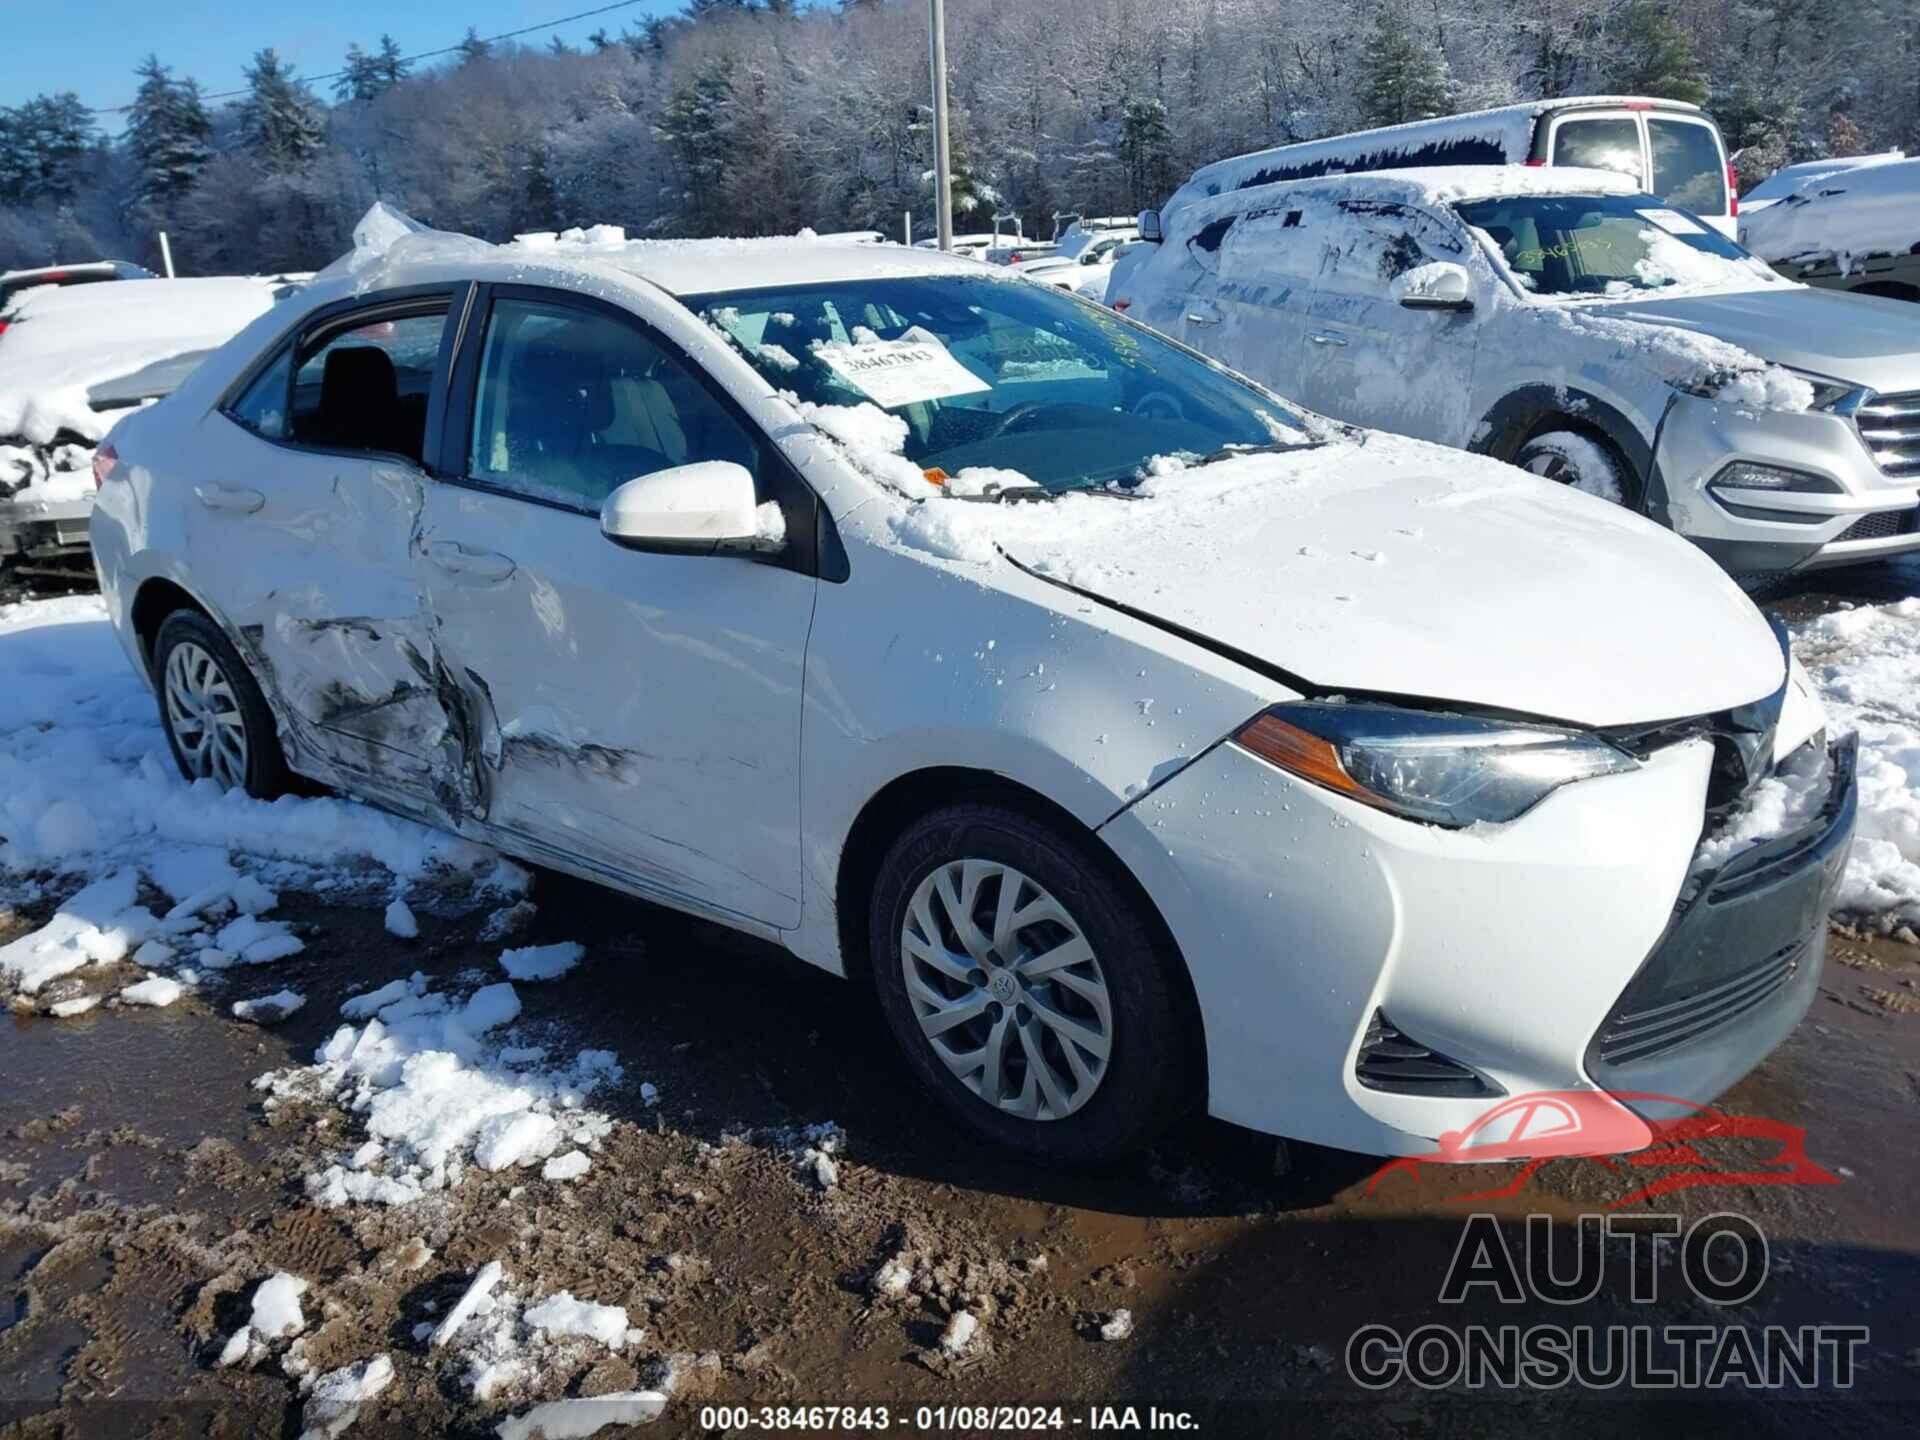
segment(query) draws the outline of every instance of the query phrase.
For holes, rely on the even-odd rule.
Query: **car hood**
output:
[[[1694,331],[1736,344],[1771,362],[1888,392],[1920,388],[1920,325],[1916,325],[1911,306],[1886,299],[1810,287],[1782,285],[1747,291],[1623,302],[1600,307],[1606,315]]]
[[[993,546],[1030,572],[1283,672],[1316,692],[1368,692],[1496,709],[1593,726],[1636,724],[1718,712],[1768,695],[1782,684],[1785,661],[1769,625],[1745,594],[1698,548],[1617,506],[1466,453],[1370,434],[1362,444],[1334,443],[1303,453],[1250,456],[1162,478],[1145,500],[1085,496],[1043,504],[964,507],[995,512]]]

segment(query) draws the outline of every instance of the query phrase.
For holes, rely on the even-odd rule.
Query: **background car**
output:
[[[740,929],[876,988],[875,1016],[938,1105],[987,1136],[1061,1162],[1103,1159],[1139,1147],[1196,1105],[1237,1123],[1359,1150],[1419,1154],[1502,1091],[1627,1085],[1704,1097],[1734,1080],[1791,1030],[1814,993],[1829,900],[1852,828],[1853,770],[1779,635],[1705,556],[1644,520],[1480,458],[1329,424],[1106,309],[911,249],[774,239],[532,252],[407,233],[351,259],[205,361],[170,398],[123,418],[102,448],[94,543],[106,608],[187,775],[268,796],[296,772],[514,854]],[[1774,826],[1739,818],[1756,785],[1789,778],[1811,802]],[[1686,1021],[1651,1037],[1635,1026],[1644,1006]],[[1739,854],[1702,861],[1703,832]]]
[[[1510,105],[1287,145],[1218,161],[1199,169],[1147,223],[1153,231],[1172,226],[1180,209],[1230,190],[1329,175],[1453,166],[1522,165],[1606,170],[1631,177],[1635,189],[1689,212],[1728,237],[1734,236],[1739,204],[1723,138],[1713,118],[1691,103],[1648,97],[1573,96]]]
[[[283,277],[217,277],[204,279],[154,280],[138,285],[42,286],[19,293],[0,341],[0,569],[22,578],[85,579],[92,571],[86,542],[94,490],[93,445],[122,412],[171,392],[206,352],[220,345],[295,286]]]
[[[1814,175],[1768,206],[1742,216],[1741,242],[1787,277],[1817,286],[1904,301],[1920,301],[1920,159],[1873,157],[1879,162]]]
[[[1763,577],[1920,549],[1920,448],[1909,433],[1920,410],[1920,331],[1896,305],[1791,284],[1694,217],[1601,172],[1465,167],[1338,176],[1237,189],[1183,208],[1163,244],[1124,259],[1108,289],[1116,306],[1325,414],[1491,455],[1625,505],[1678,530],[1739,576]]]
[[[0,272],[0,332],[4,331],[12,303],[16,296],[34,288],[75,286],[114,280],[156,278],[150,270],[124,261],[96,261],[70,265],[58,265]]]

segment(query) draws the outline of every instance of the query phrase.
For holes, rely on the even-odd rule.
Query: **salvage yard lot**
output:
[[[975,1143],[923,1100],[869,1018],[872,997],[748,941],[326,797],[256,802],[179,782],[152,711],[89,596],[0,608],[0,981],[13,1001],[0,1102],[0,1418],[28,1433],[162,1431],[290,1434],[347,1419],[362,1433],[482,1433],[547,1401],[618,1393],[663,1397],[656,1433],[696,1432],[708,1405],[1049,1403],[1150,1403],[1201,1414],[1210,1433],[1269,1433],[1275,1414],[1346,1434],[1412,1428],[1517,1433],[1560,1422],[1684,1423],[1695,1433],[1876,1433],[1920,1403],[1920,1225],[1910,1201],[1920,1170],[1909,1144],[1920,1109],[1920,768],[1920,566],[1886,566],[1780,602],[1836,725],[1862,731],[1860,835],[1816,1008],[1785,1047],[1723,1101],[1724,1108],[1805,1128],[1808,1155],[1841,1183],[1803,1187],[1724,1184],[1675,1192],[1650,1209],[1754,1216],[1773,1246],[1769,1283],[1737,1316],[1749,1324],[1868,1324],[1856,1383],[1790,1403],[1733,1388],[1714,1403],[1568,1390],[1517,1407],[1457,1390],[1360,1390],[1347,1375],[1345,1345],[1359,1325],[1442,1318],[1437,1294],[1469,1209],[1574,1217],[1646,1184],[1648,1174],[1564,1161],[1498,1202],[1458,1203],[1512,1177],[1495,1166],[1391,1176],[1369,1195],[1375,1160],[1295,1145],[1278,1174],[1270,1141],[1198,1120],[1141,1160],[1101,1174],[1048,1171]],[[1669,1282],[1652,1314],[1628,1305],[1623,1251],[1582,1321],[1728,1324]],[[1570,1318],[1474,1302],[1487,1325]]]

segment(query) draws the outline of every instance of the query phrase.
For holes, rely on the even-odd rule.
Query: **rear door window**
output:
[[[1385,297],[1393,280],[1410,269],[1436,261],[1462,262],[1466,252],[1466,240],[1423,212],[1395,202],[1342,201],[1337,208],[1338,221],[1323,238],[1325,256],[1317,287],[1323,293],[1368,297]]]
[[[294,441],[326,448],[396,454],[421,462],[432,382],[447,314],[447,303],[443,300],[397,312],[390,308],[326,323],[302,337],[293,380],[289,434]]]
[[[1651,192],[1672,205],[1704,215],[1717,216],[1728,213],[1725,164],[1717,137],[1709,126],[1697,122],[1651,117],[1647,121],[1652,165]]]
[[[1640,128],[1637,120],[1631,116],[1569,119],[1559,122],[1554,132],[1553,164],[1609,170],[1633,176],[1644,183]]]

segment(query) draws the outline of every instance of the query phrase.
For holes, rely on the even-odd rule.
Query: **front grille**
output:
[[[1382,1011],[1376,1010],[1364,1035],[1355,1068],[1356,1080],[1366,1088],[1403,1094],[1443,1097],[1495,1096],[1506,1092],[1499,1086],[1467,1066],[1411,1039],[1392,1024]]]
[[[1762,1004],[1797,973],[1808,943],[1804,936],[1716,984],[1681,999],[1635,1009],[1630,991],[1596,1037],[1601,1060],[1615,1066],[1650,1059],[1700,1038]]]
[[[1877,512],[1863,516],[1835,538],[1835,543],[1884,539],[1913,533],[1917,512],[1911,506],[1905,510]]]
[[[1856,426],[1883,473],[1897,477],[1920,477],[1920,390],[1894,394],[1876,395],[1854,413]]]

